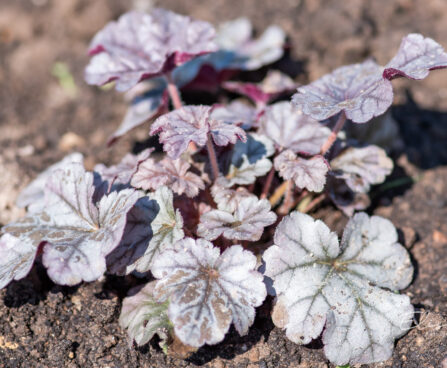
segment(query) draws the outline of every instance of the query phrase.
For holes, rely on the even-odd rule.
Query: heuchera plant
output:
[[[268,292],[274,296],[273,320],[295,344],[307,344],[321,336],[327,358],[337,365],[383,361],[391,356],[395,339],[409,331],[414,310],[407,296],[397,293],[411,283],[413,270],[408,252],[398,243],[396,230],[389,220],[355,211],[367,209],[370,186],[382,183],[394,167],[384,149],[347,140],[341,131],[346,120],[362,124],[387,110],[393,99],[392,78],[424,79],[431,70],[447,67],[447,55],[435,41],[413,33],[404,38],[396,56],[383,68],[371,60],[359,64],[344,66],[306,86],[300,86],[291,101],[274,101],[289,94],[297,86],[288,76],[272,70],[260,84],[225,80],[241,71],[254,70],[278,60],[283,54],[285,35],[277,26],[270,27],[257,39],[251,39],[251,25],[246,18],[227,23],[215,31],[211,24],[156,8],[151,14],[132,12],[109,24],[95,36],[90,47],[92,58],[86,69],[86,82],[96,85],[113,82],[132,102],[125,119],[108,143],[112,143],[129,130],[149,120],[151,135],[157,135],[166,155],[150,147],[137,154],[128,154],[115,166],[96,165],[93,172],[85,171],[82,154],[73,153],[44,171],[18,196],[17,205],[27,208],[27,216],[0,229],[0,288],[26,276],[35,262],[42,262],[55,284],[70,285],[97,280],[107,273],[122,276],[132,274],[147,282],[124,299],[120,323],[138,345],[145,344],[158,333],[163,349],[170,352],[174,345],[183,344],[191,352],[203,345],[220,343],[232,324],[241,335],[246,334],[255,319],[255,308],[263,303]],[[200,88],[215,94],[219,87],[248,97],[251,102],[237,100],[211,105],[182,105],[180,91]],[[308,215],[326,198],[350,217],[341,240],[322,222]]]

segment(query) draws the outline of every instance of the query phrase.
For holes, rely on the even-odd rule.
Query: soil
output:
[[[215,23],[244,15],[251,19],[259,32],[274,22],[282,26],[290,36],[290,53],[274,67],[287,71],[301,83],[306,83],[340,65],[357,62],[371,56],[384,64],[398,47],[401,37],[410,32],[420,32],[437,40],[447,47],[447,6],[444,0],[347,1],[323,0],[217,0],[206,2],[202,0],[129,1],[107,0],[0,0],[0,225],[18,218],[23,213],[12,204],[19,190],[40,171],[73,150],[85,153],[87,167],[92,168],[96,162],[116,163],[126,151],[140,148],[147,138],[147,126],[137,129],[108,150],[104,143],[122,119],[127,105],[119,93],[86,86],[81,75],[87,62],[86,50],[89,40],[109,20],[130,9],[132,5],[144,6],[151,3]],[[107,276],[103,280],[73,288],[56,286],[47,278],[44,268],[37,266],[27,278],[11,284],[0,292],[0,367],[236,367],[265,368],[330,367],[318,341],[304,347],[293,344],[285,338],[284,332],[274,327],[269,316],[271,299],[259,309],[255,323],[246,336],[240,337],[233,329],[221,344],[202,348],[186,361],[164,356],[155,341],[141,348],[132,347],[117,322],[123,297],[137,281],[131,277],[121,278]],[[417,310],[414,328],[398,341],[392,358],[376,367],[447,367],[447,112],[447,73],[439,70],[422,82],[396,81],[396,96],[392,114],[398,124],[400,138],[404,144],[393,153],[397,168],[387,183],[373,190],[373,205],[369,212],[389,218],[399,228],[402,242],[411,253],[416,270],[413,282],[404,292],[410,296]],[[324,220],[339,232],[347,219],[328,204],[313,214]],[[63,87],[52,73],[56,61],[65,63],[74,79],[76,92]],[[396,185],[398,178],[417,179],[404,181],[405,185]]]

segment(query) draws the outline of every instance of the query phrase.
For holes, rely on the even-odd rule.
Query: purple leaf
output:
[[[173,160],[168,157],[166,157],[157,163],[153,159],[149,159],[143,162],[139,167],[137,172],[132,179],[131,185],[136,188],[140,188],[146,190],[154,190],[158,188],[162,185],[167,185],[176,194],[181,195],[184,193],[191,198],[195,197],[199,192],[205,188],[205,185],[202,179],[197,175],[189,171],[190,164],[180,158],[176,160]]]
[[[129,153],[125,155],[119,164],[107,167],[103,164],[98,164],[94,167],[94,171],[100,174],[102,180],[108,182],[110,187],[114,184],[121,184],[125,185],[129,184],[132,178],[138,170],[139,165],[148,159],[151,154],[154,150],[152,147],[143,151],[136,155]]]
[[[326,187],[328,191],[329,197],[338,208],[348,217],[352,217],[355,211],[361,211],[366,209],[370,206],[371,202],[368,194],[355,192],[352,189],[348,187],[345,181],[341,179],[337,179],[331,175],[328,175],[328,182]]]
[[[171,158],[175,159],[179,157],[182,153],[186,151],[190,142],[194,142],[199,146],[205,146],[209,133],[217,145],[226,145],[230,143],[235,143],[238,138],[245,141],[245,132],[236,125],[212,119],[210,117],[212,106],[201,106],[186,106],[159,117],[152,125],[150,134],[153,135],[159,133],[160,140],[164,145],[164,149]]]
[[[184,237],[183,226],[183,220],[179,210],[174,210],[172,191],[165,186],[161,186],[154,192],[146,196],[142,196],[128,214],[126,227],[120,244],[108,255],[107,260],[108,269],[114,274],[123,275],[136,271],[142,273],[150,271],[156,256],[165,248],[171,245]]]
[[[64,168],[72,163],[83,164],[83,154],[75,152],[66,156],[60,161],[52,165],[40,174],[26,187],[20,192],[16,200],[17,207],[25,207],[32,206],[31,212],[39,211],[43,205],[44,193],[45,186],[47,181],[54,173],[56,171]]]
[[[318,192],[322,191],[326,182],[326,175],[328,171],[328,167],[323,157],[319,156],[315,156],[310,159],[306,159],[299,157],[289,150],[286,150],[276,157],[274,161],[274,168],[278,171],[280,176],[287,180],[293,180],[298,188],[305,188],[310,191],[314,192]]]
[[[38,251],[39,245],[31,242],[26,239],[21,239],[5,232],[0,238],[0,290],[13,280],[18,280],[26,277],[32,267]]]
[[[160,114],[168,109],[169,99],[166,87],[166,82],[161,78],[156,78],[149,81],[144,81],[138,84],[126,93],[126,99],[129,101],[130,105],[122,122],[118,129],[109,137],[108,142],[109,147],[121,137],[134,128],[141,125]]]
[[[159,279],[153,294],[158,301],[169,299],[168,317],[174,326],[175,335],[185,344],[195,347],[199,347],[205,344],[215,344],[222,341],[232,322],[239,334],[243,335],[247,333],[249,327],[253,324],[255,315],[255,307],[261,305],[266,296],[266,291],[262,275],[256,271],[256,257],[250,252],[245,250],[239,245],[232,246],[220,254],[220,250],[207,240],[199,239],[185,238],[166,250],[158,257],[152,270],[155,277]]]
[[[330,164],[337,178],[344,179],[349,188],[358,193],[365,193],[369,191],[371,185],[383,183],[385,179],[393,170],[393,162],[386,154],[385,150],[373,145],[360,148],[350,147],[332,160]]]
[[[74,285],[82,281],[93,281],[102,276],[106,269],[105,256],[113,250],[120,242],[126,222],[126,215],[138,198],[138,194],[134,190],[126,189],[103,196],[99,202],[95,204],[92,200],[95,190],[93,183],[93,174],[85,171],[81,164],[70,164],[63,170],[56,171],[49,179],[47,184],[46,203],[44,211],[38,214],[32,214],[14,223],[6,225],[2,230],[37,248],[42,242],[46,242],[43,251],[43,265],[47,267],[49,276],[54,282],[64,285]]]
[[[212,210],[202,215],[197,230],[198,235],[208,240],[214,240],[221,235],[228,239],[232,239],[258,241],[262,235],[264,228],[271,225],[276,221],[276,217],[275,213],[271,211],[270,203],[266,199],[260,200],[254,196],[241,200],[237,205],[234,213],[229,212],[222,210]]]
[[[441,46],[431,38],[425,38],[419,34],[410,34],[403,38],[399,49],[397,53],[389,63],[385,67],[383,73],[383,77],[390,80],[397,77],[405,77],[418,80],[423,79],[428,76],[430,70],[438,69],[447,67],[447,54]]]
[[[192,20],[191,18],[161,9],[156,9],[150,14],[131,12],[122,15],[118,21],[110,23],[95,36],[90,46],[90,53],[93,57],[86,69],[85,75],[86,81],[90,84],[101,85],[116,79],[116,90],[123,91],[129,89],[142,80],[164,73],[186,62],[196,56],[217,50],[214,42],[215,32],[212,26],[206,22]]]
[[[267,107],[264,113],[260,118],[259,123],[260,127],[259,131],[274,141],[280,150],[285,149],[289,149],[295,152],[305,152],[312,155],[319,153],[322,145],[327,139],[330,134],[330,129],[324,126],[312,118],[294,109],[289,102],[280,102]]]
[[[383,68],[370,59],[362,63],[345,66],[335,69],[332,73],[328,74],[308,85],[298,88],[297,93],[293,96],[292,101],[304,114],[308,115],[317,120],[323,120],[342,112],[346,114],[347,118],[357,123],[363,123],[368,121],[372,118],[385,112],[392,103],[393,96],[392,85],[387,79],[382,78],[382,74]]]
[[[210,115],[212,119],[224,121],[227,123],[240,124],[243,129],[248,130],[255,126],[258,115],[258,111],[253,107],[243,102],[235,100],[227,105],[223,106],[218,106],[214,107]]]
[[[249,98],[257,104],[266,104],[275,99],[283,94],[290,92],[296,88],[296,83],[288,76],[278,71],[269,71],[266,77],[261,83],[257,83],[235,82],[231,81],[223,83],[223,87],[229,91],[241,94]]]

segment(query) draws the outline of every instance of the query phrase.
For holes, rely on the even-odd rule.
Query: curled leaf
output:
[[[136,188],[140,188],[146,190],[154,190],[163,185],[170,187],[173,192],[180,195],[184,193],[189,197],[194,198],[199,192],[199,190],[203,190],[205,187],[203,180],[197,175],[189,171],[190,164],[180,158],[176,160],[173,160],[168,157],[163,158],[160,162],[156,162],[152,159],[148,159],[141,164],[132,179],[131,185]]]
[[[255,307],[260,305],[266,297],[266,291],[262,276],[256,269],[256,257],[250,252],[238,245],[228,248],[221,255],[219,248],[213,247],[212,243],[202,239],[185,238],[160,254],[152,270],[155,277],[159,279],[156,285],[154,294],[157,300],[164,300],[169,297],[170,302],[168,310],[169,319],[173,323],[175,335],[184,343],[194,347],[199,347],[205,344],[215,344],[222,341],[232,321],[240,335],[245,335],[255,319]]]
[[[355,192],[361,193],[365,193],[369,191],[370,185],[382,183],[391,172],[393,168],[393,163],[382,148],[372,145],[361,148],[350,147],[343,152],[331,161],[331,167],[337,177],[345,180],[347,185]]]
[[[252,196],[247,198],[243,198],[236,206],[234,213],[223,210],[212,210],[203,214],[200,219],[197,231],[198,235],[208,240],[214,240],[221,235],[228,239],[246,240],[255,241],[259,240],[262,235],[264,228],[272,224],[276,221],[276,217],[275,213],[271,211],[271,207],[269,201],[264,199],[260,200],[256,196]]]
[[[161,186],[154,192],[140,198],[127,216],[127,224],[121,241],[116,249],[108,255],[107,260],[108,269],[113,273],[120,275],[128,274],[136,270],[137,272],[144,273],[150,271],[154,263],[154,260],[161,251],[184,237],[183,226],[183,219],[179,211],[174,209],[173,204],[173,196],[172,191],[165,186]]]
[[[156,333],[162,340],[161,346],[165,344],[168,337],[168,333],[171,327],[167,313],[169,301],[157,302],[153,295],[156,281],[150,282],[134,295],[124,298],[121,313],[119,319],[120,328],[126,329],[131,340],[136,342],[138,346],[142,346],[151,340]]]
[[[274,324],[285,329],[287,337],[295,343],[306,344],[318,337],[324,328],[323,339],[325,353],[329,360],[337,365],[378,362],[389,358],[392,354],[394,339],[401,336],[411,327],[413,310],[408,297],[392,292],[404,288],[411,282],[413,271],[409,255],[403,246],[398,243],[396,230],[389,220],[376,216],[369,217],[364,213],[356,214],[347,225],[340,247],[336,234],[330,231],[324,223],[300,212],[293,212],[282,220],[275,232],[274,245],[265,252],[263,257],[266,264],[266,275],[272,278],[278,299],[273,311]]]
[[[423,79],[428,76],[430,70],[438,69],[447,67],[447,54],[441,46],[431,38],[426,38],[419,34],[410,34],[403,38],[399,49],[397,53],[389,63],[385,67],[383,73],[383,77],[390,80],[400,76],[412,79]]]
[[[164,73],[196,56],[217,50],[214,42],[215,32],[212,26],[206,22],[192,20],[191,18],[161,9],[156,9],[150,14],[130,12],[121,16],[118,21],[109,23],[104,29],[97,33],[91,43],[89,52],[93,56],[85,72],[85,78],[88,84],[100,85],[115,80],[117,90],[121,91],[128,90],[142,80]]]
[[[289,149],[295,152],[303,152],[314,155],[320,152],[321,147],[330,135],[330,129],[324,126],[317,121],[297,110],[288,102],[279,102],[266,108],[264,113],[260,118],[259,123],[261,132],[274,141],[280,149]]]
[[[64,285],[74,285],[82,281],[93,281],[102,276],[106,269],[105,256],[111,252],[120,242],[126,223],[126,215],[139,197],[134,190],[126,189],[119,192],[114,192],[103,196],[99,202],[93,204],[93,197],[95,189],[93,182],[93,174],[85,171],[82,165],[76,164],[70,164],[63,170],[57,171],[48,179],[46,197],[46,205],[43,212],[30,215],[14,223],[9,224],[3,227],[2,231],[20,239],[36,249],[41,243],[45,242],[42,260],[51,279],[56,283]]]
[[[322,191],[326,182],[326,175],[328,171],[328,167],[323,157],[319,156],[315,156],[310,159],[301,158],[296,155],[290,150],[286,150],[276,157],[274,161],[274,168],[278,171],[280,176],[287,180],[293,180],[298,188],[306,188],[306,189],[313,192],[318,192]]]
[[[194,142],[199,146],[205,146],[210,133],[216,145],[226,145],[230,143],[234,144],[238,138],[245,141],[245,132],[235,124],[227,123],[210,118],[211,106],[186,106],[173,111],[158,118],[152,125],[150,134],[153,135],[159,133],[159,137],[164,146],[164,149],[171,158],[176,159],[186,150],[190,142]]]

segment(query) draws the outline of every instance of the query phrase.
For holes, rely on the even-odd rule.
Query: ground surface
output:
[[[126,108],[121,95],[112,91],[105,92],[85,85],[81,76],[87,61],[86,49],[91,36],[108,21],[131,7],[132,1],[104,0],[14,0],[0,0],[0,178],[0,225],[17,218],[22,212],[12,205],[17,192],[38,172],[74,149],[86,154],[86,165],[91,168],[97,162],[116,163],[122,155],[147,137],[147,126],[136,130],[111,149],[104,149],[106,139],[120,122]],[[130,348],[127,340],[117,323],[122,299],[135,280],[114,278],[73,288],[56,287],[46,278],[44,270],[37,268],[30,276],[0,291],[0,367],[243,367],[258,368],[330,367],[319,345],[300,347],[286,340],[283,332],[273,327],[269,314],[269,302],[259,309],[257,320],[247,336],[240,338],[233,330],[220,345],[204,348],[185,361],[165,357],[155,343],[140,349]],[[418,309],[418,325],[398,341],[392,358],[378,367],[447,367],[447,113],[447,72],[438,71],[424,81],[410,84],[404,81],[397,81],[396,105],[391,112],[398,123],[405,149],[396,152],[398,175],[418,178],[416,183],[391,190],[376,188],[372,212],[390,218],[401,231],[402,240],[410,250],[417,270],[413,283],[406,291]],[[447,7],[444,0],[349,1],[249,0],[180,1],[166,0],[155,4],[216,23],[243,15],[249,16],[259,31],[273,23],[281,25],[290,36],[291,56],[277,66],[294,73],[298,81],[305,83],[340,65],[360,61],[371,55],[384,64],[398,47],[401,37],[410,32],[420,32],[437,40],[447,47]],[[76,84],[76,94],[69,94],[52,74],[55,62],[63,62],[69,67]],[[316,213],[337,230],[341,229],[346,219],[327,205]],[[147,1],[133,1],[144,6]]]

